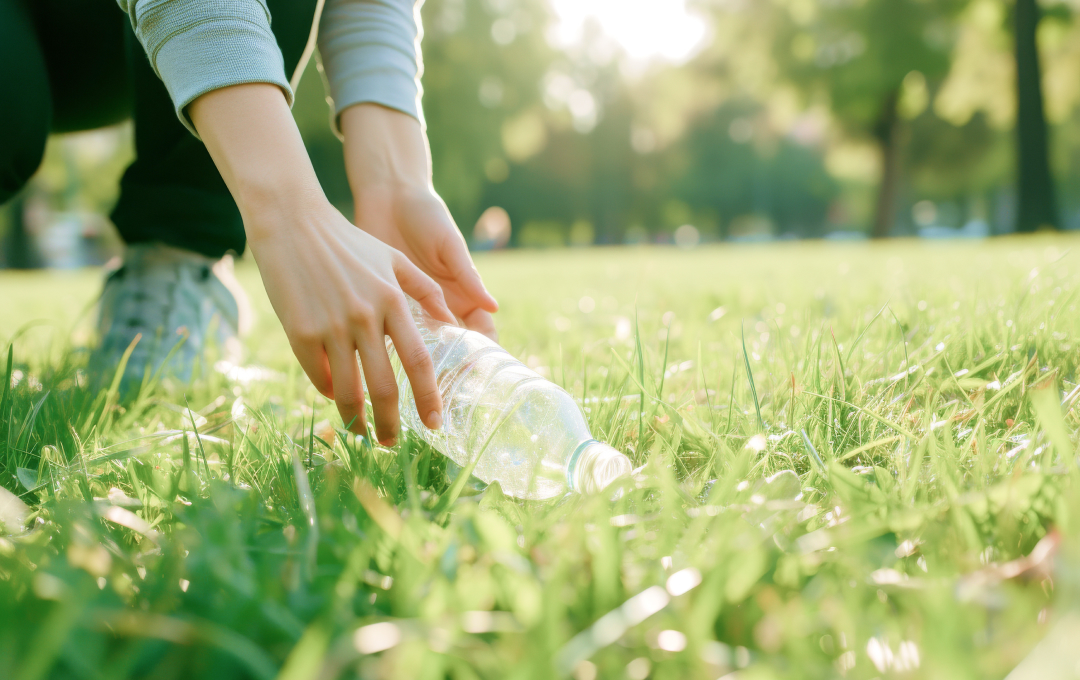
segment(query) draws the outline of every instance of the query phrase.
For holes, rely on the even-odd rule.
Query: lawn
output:
[[[1060,237],[966,243],[804,244],[538,251],[480,255],[477,263],[500,303],[500,339],[507,349],[581,400],[595,436],[627,452],[637,469],[618,494],[528,504],[504,496],[498,487],[450,486],[443,458],[410,436],[391,450],[343,434],[333,404],[318,395],[297,367],[250,264],[239,270],[260,314],[244,366],[186,385],[152,382],[134,402],[118,403],[115,392],[88,393],[82,373],[99,273],[0,274],[0,484],[21,499],[0,504],[0,678],[284,678],[659,678],[1002,678],[1023,661],[1014,678],[1057,677],[1037,667],[1073,655],[1078,597],[1077,409],[1080,324],[1075,239]]]

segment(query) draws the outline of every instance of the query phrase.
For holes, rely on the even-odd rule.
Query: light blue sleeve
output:
[[[137,37],[145,50],[153,69],[165,84],[180,120],[193,134],[197,134],[184,109],[200,95],[216,89],[243,83],[270,83],[280,86],[291,106],[294,96],[284,71],[283,58],[272,31],[270,14],[264,0],[117,0],[121,7],[128,14]]]
[[[422,62],[419,44],[422,36],[418,2],[414,0],[326,0],[319,28],[319,50],[334,106],[335,117],[348,107],[360,103],[374,103],[404,112],[423,121],[420,103]]]

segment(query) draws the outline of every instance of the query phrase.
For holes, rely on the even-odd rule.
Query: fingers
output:
[[[351,433],[362,435],[367,435],[367,419],[364,410],[364,386],[360,379],[360,367],[356,365],[356,351],[351,343],[336,343],[327,347],[326,354],[334,382],[333,397],[342,421],[348,426]]]
[[[326,354],[332,376],[333,386],[332,396],[336,403],[341,418],[353,433],[363,435],[367,433],[363,393],[363,388],[357,363],[355,349],[351,343],[335,343],[327,347]]]
[[[322,343],[309,343],[293,342],[290,338],[290,344],[296,357],[302,368],[317,390],[325,397],[333,399],[333,388],[329,364]]]
[[[441,287],[433,280],[403,255],[398,254],[394,259],[393,268],[398,282],[403,292],[415,300],[434,318],[452,324],[456,324],[456,320],[453,314],[447,306]]]
[[[371,400],[374,413],[376,436],[381,445],[390,446],[395,444],[398,436],[399,428],[398,390],[395,376],[386,351],[381,331],[377,337],[370,335],[360,338],[357,343],[363,367],[368,393]]]
[[[492,314],[483,309],[477,308],[462,318],[462,321],[467,328],[478,332],[497,342],[498,340],[498,334],[495,328],[494,320]]]
[[[448,248],[443,254],[446,263],[465,295],[478,307],[490,313],[498,312],[498,304],[494,297],[487,291],[478,272],[475,267],[464,243],[459,242],[455,247]]]
[[[399,358],[412,387],[413,395],[417,411],[425,425],[430,429],[436,430],[442,427],[442,402],[431,357],[407,309],[403,308],[400,313],[387,317],[387,330],[394,343]]]

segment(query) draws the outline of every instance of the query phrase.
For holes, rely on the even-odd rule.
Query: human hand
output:
[[[497,336],[492,313],[498,310],[497,302],[487,291],[473,263],[464,240],[441,199],[430,190],[413,190],[382,186],[365,188],[357,197],[355,225],[401,252],[441,287],[449,308],[465,326],[496,340]]]
[[[344,133],[346,166],[355,202],[355,224],[405,255],[441,287],[450,310],[469,328],[497,339],[492,313],[498,310],[497,302],[487,291],[474,265],[463,237],[431,183],[430,161],[424,132],[417,120],[405,114],[372,104],[361,104],[347,108],[341,115],[341,127]]]
[[[376,436],[384,445],[393,443],[399,431],[398,388],[383,339],[389,334],[412,386],[418,412],[427,427],[438,430],[442,422],[442,404],[431,359],[412,318],[404,295],[412,296],[434,318],[453,323],[454,317],[446,305],[441,288],[401,253],[349,223],[324,197],[281,91],[270,85],[253,84],[225,88],[203,95],[189,107],[190,115],[240,207],[251,248],[269,297],[303,369],[319,391],[334,400],[345,423],[356,433],[367,433],[363,387],[356,358],[358,351],[374,410]]]
[[[376,435],[381,444],[392,445],[399,432],[398,388],[383,337],[390,336],[412,386],[418,413],[426,426],[438,430],[442,423],[442,403],[431,359],[410,313],[404,294],[411,296],[434,318],[454,323],[440,287],[399,252],[352,225],[325,200],[312,205],[298,205],[266,222],[250,226],[250,232],[267,234],[249,239],[251,250],[262,275],[267,294],[285,330],[296,357],[316,388],[336,403],[343,421],[357,433],[367,433],[363,389],[355,355],[359,352],[364,378],[374,411]]]

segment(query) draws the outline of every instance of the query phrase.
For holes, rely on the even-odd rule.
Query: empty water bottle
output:
[[[402,423],[463,469],[476,460],[472,475],[489,484],[497,480],[504,492],[515,497],[538,500],[554,497],[570,491],[593,494],[632,470],[627,456],[592,437],[582,412],[569,393],[532,371],[493,341],[478,333],[432,319],[414,300],[409,300],[414,318],[433,361],[444,409],[443,428],[435,432],[426,428],[420,420],[409,383],[398,361],[394,360],[400,392],[400,411]],[[396,359],[391,341],[386,341],[392,359]]]

